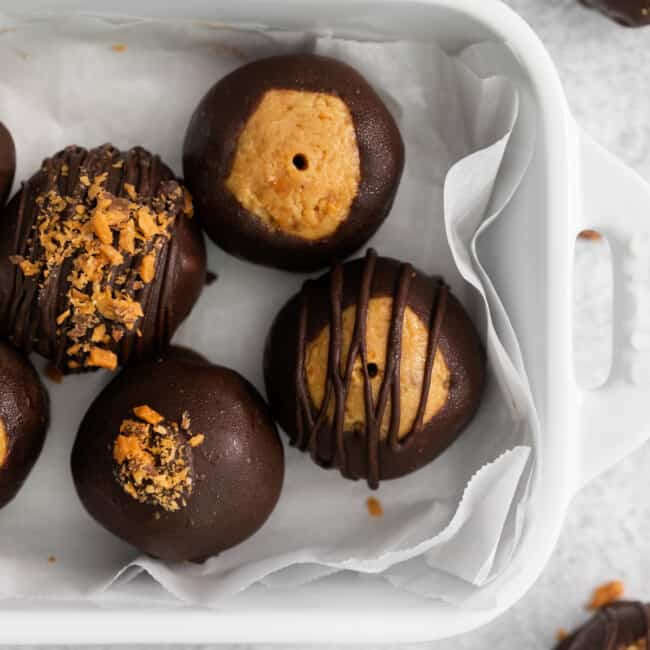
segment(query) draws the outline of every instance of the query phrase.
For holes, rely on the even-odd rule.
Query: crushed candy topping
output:
[[[113,446],[113,457],[115,464],[114,476],[124,491],[138,502],[160,507],[167,511],[173,512],[185,507],[193,489],[191,449],[204,443],[204,434],[192,434],[190,416],[186,411],[182,414],[180,423],[168,420],[146,404],[133,408],[135,419],[124,419]]]
[[[71,369],[96,366],[113,370],[118,366],[117,345],[126,333],[138,331],[137,325],[144,315],[141,292],[155,279],[160,252],[171,237],[176,215],[186,214],[191,199],[185,189],[174,180],[163,180],[153,196],[140,196],[135,184],[121,181],[120,197],[108,191],[109,172],[94,173],[82,165],[73,174],[66,162],[54,167],[47,160],[42,171],[48,174],[47,188],[35,198],[35,214],[27,252],[23,255],[12,255],[10,259],[26,277],[36,280],[42,290],[46,290],[49,282],[66,282],[65,303],[55,316],[58,335],[66,337],[64,365]],[[103,158],[101,169],[121,169],[124,165],[123,155],[108,145],[99,149]],[[68,192],[60,193],[61,186],[67,186]],[[61,269],[65,269],[65,278],[59,277]],[[66,177],[66,181],[58,182],[59,177]]]

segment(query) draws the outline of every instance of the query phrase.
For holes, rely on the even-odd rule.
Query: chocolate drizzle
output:
[[[63,372],[80,371],[94,366],[115,367],[165,345],[182,319],[188,314],[201,289],[205,275],[205,253],[198,225],[190,218],[191,202],[167,166],[157,157],[138,147],[123,153],[109,145],[90,150],[72,146],[45,160],[40,171],[24,184],[22,190],[9,204],[0,223],[0,331],[25,352],[38,351]],[[93,220],[106,215],[113,218],[101,233]],[[121,220],[130,227],[126,238],[116,224]]]
[[[642,642],[646,644],[638,648],[650,648],[650,614],[648,606],[640,602],[624,601],[618,601],[600,608],[592,618],[572,634],[557,645],[556,650],[624,650]]]
[[[299,297],[300,309],[297,344],[297,362],[295,370],[296,409],[296,435],[293,444],[303,451],[308,450],[317,463],[326,467],[338,466],[343,476],[351,477],[347,459],[344,425],[345,406],[349,392],[355,359],[360,356],[364,387],[365,427],[364,433],[368,486],[373,489],[378,488],[380,477],[379,451],[381,443],[381,426],[390,396],[391,403],[390,424],[386,442],[395,453],[408,446],[416,433],[422,429],[425,409],[430,389],[434,362],[447,305],[448,289],[442,280],[438,280],[429,327],[429,338],[424,376],[416,419],[410,431],[402,439],[398,436],[401,416],[400,395],[403,320],[415,271],[409,263],[401,263],[394,293],[386,356],[386,367],[376,403],[373,398],[368,365],[366,337],[367,318],[377,257],[377,253],[370,248],[365,257],[357,299],[352,341],[341,373],[343,338],[342,324],[344,272],[342,262],[336,262],[332,268],[329,295],[329,321],[330,333],[327,366],[327,380],[323,402],[316,414],[309,397],[305,373],[305,362],[312,279],[304,284]],[[319,437],[326,427],[327,412],[332,398],[334,405],[332,429],[335,446],[332,458],[319,457]]]

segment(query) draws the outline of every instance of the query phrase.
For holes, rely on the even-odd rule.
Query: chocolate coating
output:
[[[394,259],[378,257],[371,250],[367,256],[344,264],[337,263],[331,272],[311,281],[281,309],[272,326],[266,344],[264,367],[266,387],[273,414],[294,444],[302,450],[309,450],[313,460],[322,467],[337,467],[343,476],[350,479],[366,478],[371,489],[377,487],[379,481],[401,477],[429,463],[451,444],[473,417],[479,405],[485,381],[486,359],[478,334],[464,309],[439,278],[429,277]],[[398,438],[391,418],[391,430],[385,439],[381,439],[376,425],[383,420],[379,406],[365,401],[365,425],[357,431],[342,430],[343,413],[349,382],[344,373],[335,373],[339,365],[335,360],[341,353],[341,333],[335,324],[346,307],[356,306],[357,319],[363,323],[367,319],[357,316],[366,312],[368,300],[377,297],[393,298],[391,330],[394,334],[388,342],[383,384],[394,405],[399,401],[394,389],[400,389],[401,325],[397,313],[408,306],[429,329],[427,368],[431,367],[437,349],[442,352],[450,373],[449,391],[445,402],[429,421],[423,421],[421,415],[405,438]],[[305,378],[305,349],[326,325],[334,333],[328,360],[328,384],[337,408],[331,421],[324,417],[325,402],[318,411],[308,395]],[[370,384],[365,353],[367,332],[360,328],[354,357],[360,354],[366,387]],[[426,393],[426,372],[422,387],[420,411]],[[349,365],[353,343],[344,365]],[[339,429],[332,423],[339,421]]]
[[[211,364],[198,354],[181,348],[170,348],[166,354],[123,370],[96,399],[84,417],[73,449],[71,462],[73,478],[80,498],[87,511],[105,528],[144,552],[169,561],[199,560],[218,553],[239,543],[254,533],[267,519],[279,498],[284,472],[283,448],[267,406],[252,385],[232,370]],[[115,476],[116,465],[111,450],[124,420],[132,417],[133,408],[146,404],[171,420],[180,421],[185,410],[190,415],[192,432],[204,434],[205,441],[189,449],[193,490],[186,500],[186,505],[174,511],[138,501],[125,491]]]
[[[621,24],[628,27],[640,27],[650,24],[650,2],[647,0],[579,0],[586,6],[597,9],[612,19]]]
[[[16,162],[14,142],[11,135],[5,126],[0,121],[0,208],[2,208],[9,196],[13,181],[15,170]]]
[[[625,649],[641,640],[646,644],[638,647],[650,647],[650,606],[641,602],[619,601],[607,605],[599,609],[592,618],[556,646],[556,650],[616,650]]]
[[[73,345],[89,346],[95,328],[100,325],[106,329],[104,340],[92,341],[119,366],[166,346],[177,328],[189,313],[203,287],[206,269],[205,248],[199,225],[188,213],[183,188],[160,158],[138,147],[122,153],[109,144],[92,150],[71,146],[45,160],[40,170],[29,179],[0,215],[0,333],[25,352],[37,351],[64,373],[89,370],[88,355],[82,350],[72,354]],[[154,220],[164,213],[168,219],[166,230],[153,221],[158,233],[148,238],[134,225],[136,249],[123,249],[121,237],[115,226],[107,235],[118,255],[118,262],[106,266],[100,281],[86,279],[86,284],[70,282],[89,251],[85,243],[100,244],[92,229],[70,246],[71,253],[61,254],[63,248],[47,250],[42,237],[51,237],[56,223],[79,223],[78,215],[95,215],[102,197],[109,197],[110,210],[119,209],[129,215],[129,226],[139,222],[139,207],[149,210]],[[96,304],[94,293],[101,291],[130,303],[139,310],[131,322],[120,320],[123,316],[95,310],[87,320],[83,309],[76,312],[71,296],[73,288],[89,297],[89,304]],[[143,283],[141,269],[145,256],[155,258],[152,276]],[[93,216],[79,231],[93,225]],[[65,207],[59,214],[57,202]],[[46,210],[49,221],[42,221]]]
[[[342,62],[322,56],[299,54],[262,59],[239,68],[213,86],[199,104],[189,124],[184,145],[184,177],[194,196],[197,211],[208,234],[218,245],[233,255],[261,264],[291,270],[313,270],[329,264],[333,259],[345,257],[363,245],[380,226],[391,208],[404,165],[404,145],[393,118],[379,97],[358,72]],[[361,174],[358,189],[347,216],[332,234],[320,239],[309,240],[278,230],[272,230],[238,203],[224,184],[232,168],[239,135],[266,92],[275,88],[332,94],[342,99],[351,113],[359,152]]]
[[[34,368],[26,357],[5,342],[0,342],[0,509],[13,499],[27,477],[41,452],[49,423],[49,400],[47,392]]]

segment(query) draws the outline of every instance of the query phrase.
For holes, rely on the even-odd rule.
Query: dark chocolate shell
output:
[[[192,214],[191,197],[160,158],[138,147],[122,152],[109,145],[90,150],[72,146],[45,160],[40,170],[25,183],[0,216],[0,333],[25,352],[37,351],[64,373],[88,370],[97,367],[114,368],[165,347],[198,298],[205,279],[205,250],[201,230]]]
[[[558,643],[555,650],[627,650],[631,645],[635,650],[650,647],[650,606],[641,602],[619,601],[607,605],[601,608],[584,624],[569,636]]]
[[[13,499],[27,477],[41,452],[49,423],[49,400],[47,392],[34,368],[26,357],[5,342],[0,342],[0,508]]]
[[[164,355],[132,366],[122,371],[95,400],[84,417],[73,449],[71,462],[73,478],[80,498],[87,511],[106,529],[146,553],[168,561],[200,560],[238,544],[259,529],[276,505],[283,481],[284,465],[283,448],[267,406],[253,386],[233,370],[211,364],[198,354],[181,348],[170,348]]]
[[[4,206],[9,196],[13,182],[16,164],[16,160],[14,143],[11,135],[5,126],[0,121],[0,209]]]
[[[266,387],[272,412],[295,446],[310,453],[315,462],[324,467],[337,467],[345,478],[353,479],[365,478],[373,489],[382,480],[401,477],[429,463],[451,444],[474,416],[482,396],[486,371],[486,356],[478,335],[464,309],[440,279],[426,276],[407,264],[369,252],[365,258],[334,266],[332,271],[310,282],[281,309],[272,326],[266,344],[264,367]],[[389,298],[383,338],[376,339],[380,324],[367,315],[373,311],[373,299],[380,309],[384,298]],[[318,372],[327,379],[318,404],[311,383]],[[442,398],[430,416],[428,407],[437,383],[443,388]],[[352,390],[363,395],[362,406],[352,413]],[[419,348],[409,357],[408,348],[414,342],[419,335]],[[330,338],[323,338],[323,331],[335,332]],[[319,357],[319,346],[329,346]]]
[[[346,64],[328,57],[300,54],[261,59],[235,70],[212,87],[197,107],[187,130],[184,147],[184,177],[194,197],[198,213],[209,236],[227,252],[256,263],[291,270],[313,270],[330,264],[333,259],[345,257],[359,248],[373,235],[386,217],[392,205],[404,165],[404,146],[395,121],[380,98],[359,73]],[[241,135],[250,119],[271,91],[321,94],[342,101],[351,116],[353,128],[352,138],[356,141],[359,177],[356,193],[336,229],[321,237],[306,239],[300,233],[270,226],[244,206],[227,186],[236,156]],[[286,157],[287,171],[281,178],[268,178],[268,184],[280,183],[289,178],[299,184],[300,171],[296,172],[292,165],[308,174],[308,162],[299,150],[290,151]],[[332,135],[333,140],[323,144],[323,150],[336,161],[340,140]],[[281,143],[292,146],[291,132]],[[256,160],[251,160],[251,168],[258,164]]]

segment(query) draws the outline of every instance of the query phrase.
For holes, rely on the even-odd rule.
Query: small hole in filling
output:
[[[367,371],[370,378],[373,378],[377,376],[378,372],[378,368],[377,364],[373,363],[368,363],[367,366]]]
[[[303,171],[308,168],[308,162],[306,156],[303,154],[299,153],[294,156],[292,162],[296,169]]]

